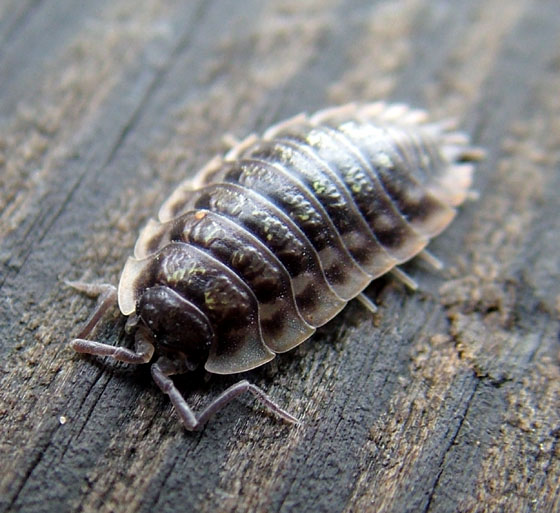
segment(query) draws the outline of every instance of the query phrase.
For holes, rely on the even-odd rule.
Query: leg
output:
[[[107,284],[91,284],[74,281],[75,282],[66,281],[65,283],[71,287],[82,292],[91,297],[99,297],[98,305],[78,335],[78,338],[85,338],[90,334],[109,308],[113,306],[117,300],[117,289],[113,285]]]
[[[425,249],[420,252],[417,256],[423,260],[431,266],[436,270],[439,271],[443,270],[444,266],[443,262],[438,258],[430,252]]]
[[[349,103],[339,106],[322,109],[311,116],[309,120],[311,124],[316,126],[329,121],[345,119],[352,119],[356,114],[359,109],[359,105],[356,103]]]
[[[398,267],[394,267],[391,271],[398,280],[402,282],[412,290],[418,290],[418,285],[416,281]],[[437,270],[442,270],[445,266],[437,257],[427,250],[423,249],[417,256],[422,259]],[[377,312],[377,307],[364,293],[360,293],[356,298],[361,304],[373,314]]]
[[[154,351],[154,347],[149,338],[141,329],[136,332],[135,345],[135,351],[121,347],[116,347],[98,342],[85,339],[94,329],[108,309],[116,303],[117,297],[117,290],[113,285],[107,284],[91,284],[80,282],[66,282],[66,284],[90,296],[100,296],[98,305],[78,335],[76,339],[72,340],[71,345],[74,350],[80,353],[86,353],[101,356],[110,356],[119,361],[136,364],[147,363],[151,358]]]
[[[391,271],[392,275],[412,290],[415,291],[418,289],[418,285],[416,281],[410,276],[403,271],[398,267],[394,267]]]
[[[264,140],[271,140],[277,136],[281,132],[291,127],[300,125],[307,122],[308,118],[306,114],[302,112],[288,119],[271,126],[263,133],[262,138]]]
[[[223,159],[227,161],[232,161],[237,159],[242,152],[259,140],[259,137],[253,133],[241,140],[239,140],[232,136],[228,138],[225,142],[231,146]]]
[[[135,350],[122,347],[117,347],[94,341],[79,338],[72,340],[71,345],[74,350],[80,353],[85,353],[100,356],[109,356],[116,360],[132,364],[142,364],[150,361],[154,352],[154,346],[147,335],[140,329],[136,332],[135,339]]]
[[[377,313],[378,309],[374,302],[362,292],[357,296],[354,298],[357,300],[367,309],[370,313],[375,314]]]
[[[298,424],[298,420],[280,407],[264,392],[259,388],[244,380],[234,384],[209,404],[197,417],[173,383],[169,376],[183,372],[185,367],[179,362],[174,362],[166,358],[161,358],[151,367],[152,377],[158,386],[170,399],[185,428],[190,431],[200,430],[209,419],[213,415],[238,396],[248,391],[252,394],[271,411],[289,423]]]

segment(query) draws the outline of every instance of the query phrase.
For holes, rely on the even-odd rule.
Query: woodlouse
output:
[[[470,146],[468,138],[445,122],[430,122],[425,112],[397,104],[372,103],[363,105],[353,104],[323,110],[310,117],[303,114],[269,128],[261,137],[251,136],[236,145],[223,157],[215,157],[193,178],[182,183],[160,209],[158,222],[151,219],[138,238],[133,255],[125,264],[118,287],[71,282],[73,287],[101,298],[98,306],[72,345],[77,352],[108,356],[131,364],[148,363],[156,352],[160,356],[151,368],[153,378],[162,391],[168,395],[187,430],[200,429],[211,415],[239,394],[250,391],[270,409],[290,423],[298,420],[275,404],[262,390],[244,380],[231,386],[196,417],[169,377],[203,365],[211,373],[232,374],[250,370],[297,346],[340,311],[350,299],[358,297],[373,310],[374,306],[361,292],[373,280],[419,254],[437,263],[424,249],[428,242],[448,226],[469,191],[475,161],[481,157],[481,151]],[[107,310],[117,299],[122,314],[128,317],[126,331],[135,333],[135,350],[112,346],[86,339]],[[410,284],[414,283],[400,271],[399,277]]]

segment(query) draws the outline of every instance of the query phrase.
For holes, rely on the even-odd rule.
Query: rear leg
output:
[[[437,271],[440,271],[444,269],[444,265],[442,261],[426,249],[425,249],[418,253],[417,257],[421,259]],[[394,267],[391,271],[394,277],[403,283],[413,291],[418,290],[418,285],[416,281],[398,267]],[[378,309],[376,304],[362,292],[355,299],[359,301],[365,308],[373,314],[377,314]]]
[[[429,265],[435,270],[440,271],[444,269],[444,265],[442,261],[430,252],[425,249],[417,254],[417,257],[421,259]],[[413,291],[418,290],[418,283],[410,276],[398,267],[394,267],[391,271],[394,277],[403,283]]]
[[[152,377],[162,392],[168,395],[178,415],[186,429],[190,431],[200,430],[212,416],[237,397],[247,392],[251,392],[266,408],[287,422],[295,424],[300,423],[297,419],[279,406],[261,389],[245,380],[240,381],[227,389],[215,399],[196,416],[169,376],[183,373],[187,370],[185,364],[180,361],[173,361],[162,356],[151,368]]]
[[[370,313],[374,315],[378,312],[378,308],[376,304],[364,293],[363,292],[359,294],[354,298],[359,302],[359,303],[367,309]]]
[[[444,263],[437,257],[432,253],[426,249],[425,249],[420,252],[417,256],[424,261],[434,269],[440,271],[444,269]]]
[[[394,267],[390,272],[396,279],[400,281],[414,292],[418,289],[418,283],[410,276],[398,267]]]

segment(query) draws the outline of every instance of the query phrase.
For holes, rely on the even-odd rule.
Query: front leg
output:
[[[117,300],[117,291],[116,287],[110,284],[93,284],[75,281],[65,281],[67,285],[91,297],[99,297],[98,305],[89,318],[79,333],[78,338],[83,339],[89,336],[94,329],[103,317],[109,308],[116,304]]]
[[[66,281],[65,283],[75,289],[91,297],[99,297],[97,306],[75,339],[71,340],[71,346],[75,351],[99,356],[109,356],[116,360],[133,364],[140,364],[149,362],[153,355],[154,349],[150,335],[141,329],[136,330],[135,341],[135,350],[110,345],[87,339],[108,310],[117,303],[117,288],[110,284],[93,284],[75,281]]]
[[[141,364],[148,363],[152,358],[154,351],[154,346],[149,337],[140,329],[136,332],[135,339],[135,349],[133,350],[126,348],[102,343],[95,341],[78,338],[71,341],[71,345],[74,350],[80,353],[85,353],[100,356],[108,356],[118,361],[133,364]]]
[[[186,429],[190,431],[200,430],[212,416],[234,399],[246,392],[250,392],[268,409],[289,423],[298,424],[298,419],[293,416],[279,406],[261,389],[245,380],[239,382],[231,386],[215,399],[197,416],[192,410],[178,390],[169,376],[184,372],[184,365],[179,362],[175,362],[162,356],[151,368],[152,377],[162,392],[168,395],[177,413]]]

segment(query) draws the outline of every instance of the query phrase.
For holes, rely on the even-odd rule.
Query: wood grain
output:
[[[111,511],[335,512],[560,511],[560,373],[559,369],[560,181],[560,4],[555,0],[477,0],[453,3],[443,0],[269,2],[121,0],[85,2],[66,0],[3,0],[0,8],[0,512]],[[411,293],[389,277],[377,281],[366,291],[381,307],[376,319],[354,303],[302,346],[246,376],[304,421],[297,429],[278,422],[248,398],[232,403],[197,434],[182,430],[166,398],[155,389],[147,370],[73,354],[67,344],[94,304],[63,286],[64,278],[115,282],[141,228],[176,184],[224,149],[223,133],[241,137],[304,110],[310,112],[334,103],[375,100],[403,101],[430,110],[436,118],[454,117],[489,154],[474,178],[481,199],[464,205],[455,223],[430,247],[448,266],[438,274],[416,261],[405,268],[420,284],[420,293]],[[233,382],[235,377],[200,382],[187,376],[176,381],[196,409]],[[97,333],[100,340],[125,344],[122,321],[114,313]]]

